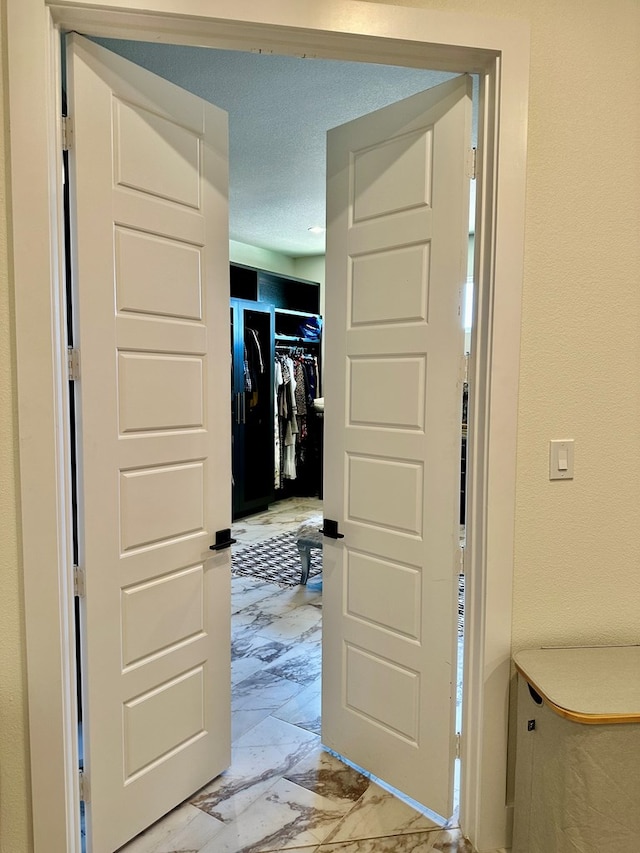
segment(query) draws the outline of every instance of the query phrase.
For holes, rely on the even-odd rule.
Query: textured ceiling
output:
[[[451,78],[453,74],[363,63],[330,61],[117,40],[95,39],[104,46],[213,103],[229,112],[230,152],[230,239],[297,257],[324,253],[324,234],[314,235],[307,229],[325,223],[325,157],[326,130]]]

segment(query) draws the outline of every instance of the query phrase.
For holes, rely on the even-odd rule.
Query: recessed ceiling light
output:
[[[321,234],[325,233],[326,229],[325,227],[321,226],[312,226],[308,228],[308,231],[313,234]]]

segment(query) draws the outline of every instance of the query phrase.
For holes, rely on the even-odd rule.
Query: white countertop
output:
[[[634,646],[583,647],[577,648],[545,648],[520,651],[514,657],[516,668],[535,690],[562,715],[580,722],[604,723],[613,722],[640,722],[640,645]]]

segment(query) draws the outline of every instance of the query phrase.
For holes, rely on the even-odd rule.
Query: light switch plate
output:
[[[574,473],[574,439],[567,439],[565,440],[551,440],[549,444],[549,480],[559,480],[573,479]]]

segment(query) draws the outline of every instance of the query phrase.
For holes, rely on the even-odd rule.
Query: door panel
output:
[[[200,278],[201,259],[202,255],[200,248],[180,240],[170,239],[117,226],[115,230],[116,278],[116,294],[118,311],[195,320],[202,320],[202,308]],[[147,268],[147,275],[143,277],[130,273],[141,268]]]
[[[460,310],[468,246],[468,182],[464,166],[470,138],[470,80],[462,77],[328,132],[326,322],[327,326],[325,443],[325,516],[340,520],[344,540],[324,540],[323,741],[329,746],[443,816],[452,814],[459,525],[460,436],[464,339]]]
[[[79,553],[86,577],[86,594],[81,607],[84,761],[91,794],[86,810],[88,851],[110,853],[225,769],[230,759],[230,552],[210,552],[216,530],[230,526],[230,425],[225,401],[229,399],[227,176],[227,117],[220,110],[92,43],[73,35],[68,42],[68,83],[75,142],[70,152],[75,340],[80,350],[81,376],[76,386],[78,419]]]

